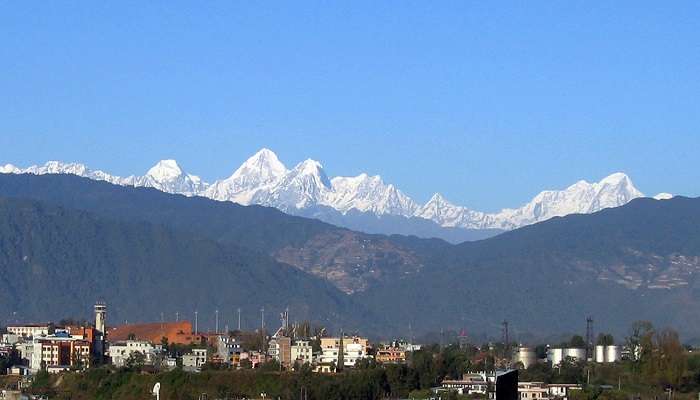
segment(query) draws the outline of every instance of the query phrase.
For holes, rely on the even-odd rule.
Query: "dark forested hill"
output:
[[[225,245],[149,223],[126,223],[101,218],[84,212],[46,205],[29,200],[0,198],[0,315],[3,319],[46,320],[72,316],[90,316],[92,302],[99,299],[108,301],[112,323],[128,320],[159,320],[162,311],[169,320],[179,311],[181,318],[191,319],[195,310],[199,310],[200,328],[213,328],[214,309],[220,309],[222,325],[233,322],[234,310],[241,306],[245,325],[259,327],[261,307],[266,307],[268,314],[268,323],[274,330],[278,325],[275,316],[287,306],[293,309],[295,319],[312,319],[332,326],[367,327],[382,319],[354,303],[351,299],[327,282],[274,260],[263,254],[230,244]]]
[[[434,263],[417,274],[401,281],[388,282],[357,298],[368,304],[386,303],[389,312],[407,321],[421,314],[423,324],[476,328],[488,323],[494,330],[499,320],[507,319],[515,329],[542,333],[585,328],[585,316],[594,316],[598,329],[623,333],[633,320],[649,319],[660,325],[671,325],[689,334],[700,333],[700,321],[695,316],[700,310],[700,199],[677,197],[670,200],[637,199],[625,206],[589,215],[574,215],[554,219],[506,233],[490,239],[462,244],[433,256]],[[404,300],[401,304],[390,302],[385,293]]]
[[[594,316],[597,330],[624,333],[632,320],[649,319],[660,325],[672,325],[689,335],[700,335],[700,321],[695,317],[700,311],[700,199],[675,198],[670,200],[639,199],[621,207],[589,215],[575,215],[557,218],[481,241],[452,245],[440,240],[425,240],[412,237],[362,234],[309,219],[288,216],[276,210],[162,193],[155,190],[122,187],[71,176],[0,175],[0,196],[34,199],[50,205],[85,211],[100,222],[163,229],[186,243],[203,243],[244,258],[255,274],[241,281],[219,270],[219,282],[196,281],[191,288],[217,287],[226,284],[245,292],[251,303],[273,302],[280,306],[291,295],[297,307],[324,307],[317,315],[349,320],[358,326],[379,328],[375,333],[388,334],[405,333],[410,323],[416,333],[447,328],[497,332],[500,321],[509,320],[516,338],[521,333],[545,334],[585,329],[585,317]],[[313,275],[298,273],[310,284],[300,293],[276,286],[265,278],[276,268],[285,268],[281,262]],[[144,251],[158,243],[137,241],[120,244],[119,250],[136,249],[127,263],[144,266],[154,260]],[[107,254],[93,251],[104,243],[102,230],[96,232],[80,263],[102,263]],[[191,296],[198,297],[202,307],[232,307],[239,297],[219,304],[210,289],[193,290]],[[57,266],[64,257],[62,246],[50,247],[27,236],[26,241],[54,256]],[[129,295],[141,301],[149,297],[145,285],[135,281]],[[175,295],[181,287],[162,282],[162,296]],[[183,257],[199,273],[206,273],[212,268]],[[28,289],[6,282],[17,294]],[[133,283],[119,281],[124,291]],[[125,307],[125,316],[138,309]],[[207,254],[205,248],[192,251]]]
[[[287,215],[273,208],[258,206],[243,206],[229,202],[221,202],[203,198],[169,194],[154,189],[124,187],[70,175],[28,175],[0,174],[0,196],[32,199],[59,206],[87,211],[106,218],[127,221],[143,221],[164,225],[223,243],[252,249],[331,281],[337,287],[348,293],[364,289],[388,275],[412,273],[421,268],[422,264],[417,254],[405,245],[400,245],[385,236],[359,233],[311,219]],[[428,241],[441,244],[448,246],[444,241]]]

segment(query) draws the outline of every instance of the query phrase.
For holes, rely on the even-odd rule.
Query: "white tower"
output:
[[[106,319],[107,307],[104,302],[98,302],[94,305],[95,319],[95,329],[100,333],[104,334],[105,332]]]
[[[104,302],[98,302],[94,305],[95,319],[95,324],[94,349],[95,354],[101,359],[104,354],[104,345],[106,334],[106,319],[107,307]]]

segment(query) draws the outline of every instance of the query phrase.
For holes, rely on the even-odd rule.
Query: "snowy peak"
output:
[[[616,172],[594,183],[581,180],[562,190],[549,190],[541,192],[519,208],[505,209],[495,213],[484,213],[453,204],[437,193],[425,204],[421,206],[393,185],[385,183],[379,175],[360,174],[356,176],[329,179],[319,161],[307,159],[289,171],[273,151],[264,147],[240,165],[231,176],[208,185],[197,176],[186,173],[174,159],[161,160],[143,176],[131,176],[124,178],[88,168],[85,164],[50,161],[43,165],[21,169],[9,164],[0,167],[0,173],[71,174],[127,186],[150,187],[163,191],[191,196],[202,196],[221,201],[230,201],[245,205],[256,204],[271,206],[292,213],[318,206],[329,207],[343,214],[354,210],[379,216],[390,215],[428,219],[441,226],[474,229],[512,229],[546,220],[553,217],[579,213],[592,213],[605,208],[621,206],[635,198],[644,196],[625,173]],[[673,197],[665,192],[654,197],[664,199]]]
[[[666,200],[670,199],[674,197],[674,195],[670,193],[661,192],[654,196],[653,198],[657,200]]]
[[[313,180],[319,185],[329,188],[331,187],[330,181],[324,171],[321,163],[315,160],[307,159],[295,167],[291,174],[298,177],[307,177]]]
[[[20,169],[13,165],[8,163],[9,164],[3,165],[5,166],[0,165],[0,173],[10,174],[13,173],[20,173],[21,171]]]
[[[411,216],[417,207],[415,202],[391,184],[387,185],[379,175],[371,176],[364,173],[354,177],[336,177],[331,180],[331,185],[335,195],[329,201],[328,205],[343,213],[347,212],[353,209],[364,212],[369,212],[379,215],[388,214],[392,215]]]
[[[142,177],[132,177],[126,178],[124,183],[135,186],[151,187],[165,192],[193,196],[197,195],[202,191],[206,189],[208,185],[197,176],[185,173],[175,160],[169,159],[158,161],[158,163],[147,171],[146,175]]]
[[[252,184],[254,180],[256,184],[265,184],[279,179],[288,172],[284,164],[280,161],[275,153],[267,148],[263,148],[245,161],[233,174],[229,179],[234,180],[249,180]],[[246,179],[248,178],[256,178],[254,179]]]
[[[146,175],[149,176],[157,181],[168,181],[176,179],[184,175],[182,170],[176,161],[171,159],[159,161],[155,166],[148,170]]]
[[[276,154],[267,148],[263,148],[245,161],[242,165],[238,167],[230,177],[226,179],[218,181],[211,185],[203,195],[216,200],[225,201],[232,201],[240,204],[247,205],[252,204],[253,198],[259,191],[268,186],[273,185],[281,179],[288,171],[284,164],[279,160]]]

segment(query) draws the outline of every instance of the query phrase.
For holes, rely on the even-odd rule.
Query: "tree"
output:
[[[651,344],[651,337],[653,336],[654,328],[652,323],[648,321],[637,321],[632,324],[630,335],[626,338],[625,345],[626,349],[630,355],[630,359],[634,361],[638,361],[642,358],[645,344],[648,349]]]
[[[598,336],[596,343],[598,345],[602,345],[607,346],[614,345],[614,337],[610,334],[600,333]]]
[[[569,346],[575,348],[584,348],[586,347],[586,343],[583,337],[579,335],[573,335],[569,343]]]
[[[136,351],[130,354],[125,363],[125,367],[130,370],[141,370],[146,361],[146,356],[142,352]]]

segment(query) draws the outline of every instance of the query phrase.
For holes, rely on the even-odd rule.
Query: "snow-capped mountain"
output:
[[[141,187],[151,187],[165,192],[182,194],[188,196],[195,196],[207,189],[208,185],[197,176],[185,173],[179,166],[175,160],[161,160],[142,177],[132,177],[126,178],[123,184]]]
[[[385,184],[379,175],[369,176],[364,173],[354,177],[336,177],[331,180],[331,184],[334,194],[327,205],[343,213],[353,209],[363,212],[370,212],[378,215],[387,214],[411,217],[419,206],[414,201],[391,184]]]
[[[252,200],[253,204],[259,204],[271,206],[288,212],[292,212],[296,209],[304,209],[315,205],[324,204],[327,198],[332,197],[332,191],[329,179],[326,175],[320,162],[308,159],[297,165],[274,184],[257,191]]]
[[[240,204],[247,205],[252,204],[253,198],[258,191],[262,189],[271,187],[288,173],[287,168],[280,162],[275,153],[264,148],[248,159],[228,178],[217,181],[210,186],[202,195],[212,199],[223,201],[232,201]]]
[[[230,201],[245,205],[255,204],[271,206],[292,214],[302,214],[319,206],[344,215],[354,211],[379,217],[386,215],[407,218],[429,220],[442,227],[474,229],[495,229],[508,230],[546,220],[553,217],[577,213],[592,213],[605,208],[621,206],[635,198],[644,196],[624,173],[615,173],[591,184],[582,180],[563,190],[549,190],[541,192],[523,206],[494,213],[485,213],[450,203],[441,194],[435,194],[425,205],[420,205],[393,185],[385,183],[379,175],[371,176],[363,173],[357,176],[328,178],[320,162],[308,159],[289,170],[270,149],[261,149],[236,169],[230,177],[208,184],[195,175],[185,173],[175,160],[161,160],[143,176],[118,177],[99,170],[92,170],[82,164],[51,161],[41,166],[32,166],[24,169],[8,164],[0,167],[0,173],[72,174],[125,186],[150,187],[163,191],[191,196],[201,196],[221,201]],[[673,196],[665,192],[654,197],[663,200]]]

